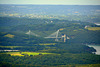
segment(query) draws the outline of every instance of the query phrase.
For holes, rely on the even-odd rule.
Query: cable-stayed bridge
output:
[[[34,33],[29,30],[26,34],[31,35],[33,35],[38,37],[40,36]]]
[[[50,35],[46,37],[43,38],[54,38],[56,40],[54,41],[59,41],[59,39],[63,39],[65,43],[66,41],[66,35],[64,34],[63,36],[60,32],[60,29]],[[29,30],[26,34],[28,34],[30,39],[30,35],[36,36],[36,37],[40,37],[40,36],[34,33]]]
[[[59,38],[62,38],[62,35],[59,31],[58,29],[57,31],[46,37],[43,38],[55,38],[55,41],[58,41]]]

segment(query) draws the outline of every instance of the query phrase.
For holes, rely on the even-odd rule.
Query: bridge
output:
[[[61,29],[58,30],[50,35],[46,37],[43,38],[54,38],[56,40],[54,41],[59,41],[59,39],[63,39],[65,43],[66,41],[66,35],[64,34],[63,36],[60,32],[60,30],[63,30]],[[30,35],[29,36],[29,39],[31,35],[38,37],[40,37],[40,36],[34,33],[29,30],[26,34]]]

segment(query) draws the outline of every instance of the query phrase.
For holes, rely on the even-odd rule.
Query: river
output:
[[[95,53],[98,55],[100,55],[100,45],[87,45],[90,47],[94,47],[92,48],[96,49],[97,52]]]

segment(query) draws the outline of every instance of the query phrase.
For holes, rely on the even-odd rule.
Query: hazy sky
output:
[[[100,5],[100,0],[0,0],[0,4],[48,4],[59,5],[57,4],[62,5]]]

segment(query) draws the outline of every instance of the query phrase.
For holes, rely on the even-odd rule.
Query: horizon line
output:
[[[0,5],[81,5],[81,4],[1,4]],[[88,5],[93,6],[91,5],[96,6],[96,4],[95,4],[88,4]],[[83,5],[87,5],[86,4],[82,4]],[[99,5],[99,4],[98,3],[98,5]]]

